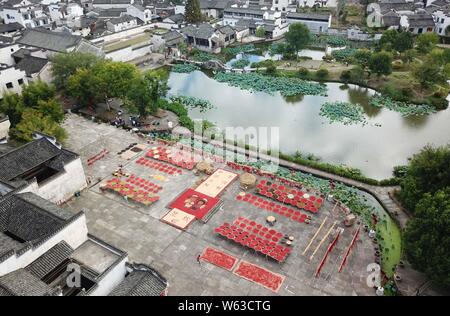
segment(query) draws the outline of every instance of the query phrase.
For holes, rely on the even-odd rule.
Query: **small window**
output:
[[[6,86],[8,89],[12,89],[13,87],[13,86],[12,82],[8,82],[7,84],[6,82]]]
[[[442,30],[444,29],[440,28],[439,29],[439,33],[442,33]]]
[[[12,51],[10,52],[14,52],[14,49],[13,48],[9,49]]]
[[[23,85],[24,81],[23,79],[18,79],[18,83],[19,85]]]

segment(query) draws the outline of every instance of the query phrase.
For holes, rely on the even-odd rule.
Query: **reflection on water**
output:
[[[188,74],[171,73],[169,81],[172,94],[182,94],[207,99],[215,105],[215,109],[202,113],[194,109],[189,111],[192,118],[203,118],[215,123],[220,127],[280,127],[280,149],[286,153],[295,153],[297,150],[314,154],[329,162],[340,163],[361,169],[367,176],[379,179],[390,177],[393,166],[405,164],[408,158],[429,143],[440,145],[450,142],[450,110],[442,111],[427,117],[403,118],[400,114],[384,109],[373,108],[368,105],[368,98],[375,93],[371,90],[352,85],[346,90],[341,90],[341,83],[328,83],[328,97],[316,96],[301,96],[287,99],[278,94],[272,95],[260,92],[253,93],[215,81],[199,71]],[[326,101],[359,102],[366,112],[368,125],[364,126],[359,125],[347,126],[340,124],[331,124],[319,114],[321,104]]]

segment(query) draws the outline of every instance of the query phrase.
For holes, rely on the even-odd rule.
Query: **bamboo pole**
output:
[[[319,249],[326,239],[330,234],[336,225],[337,223],[337,221],[335,221],[328,231],[314,251],[309,260],[312,261],[313,258]]]
[[[328,218],[328,216],[326,216],[318,229],[314,235],[311,239],[309,243],[302,254],[303,255],[307,254],[306,253],[309,249],[315,239],[316,238],[323,227]]]

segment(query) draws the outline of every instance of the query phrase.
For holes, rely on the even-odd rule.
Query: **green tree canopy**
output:
[[[450,191],[450,187],[431,193],[426,193],[417,204],[415,210],[415,218],[410,221],[404,234],[404,245],[407,258],[413,267],[426,273],[429,278],[440,285],[450,288]]]
[[[65,89],[67,85],[70,76],[76,73],[78,69],[88,69],[103,60],[101,58],[91,54],[76,52],[69,53],[58,54],[53,57],[51,61],[51,69],[53,76],[53,82],[58,89]]]
[[[38,107],[38,101],[42,100],[45,101],[55,97],[56,93],[55,87],[44,82],[39,80],[39,81],[32,82],[27,85],[25,85],[22,91],[22,97],[23,103],[25,107],[34,108]]]
[[[444,70],[442,65],[438,61],[434,61],[432,58],[428,58],[422,62],[417,62],[419,63],[414,64],[412,71],[414,78],[418,80],[422,87],[426,88],[438,83],[446,83],[447,77],[448,79],[448,74]]]
[[[430,146],[427,146],[423,149],[418,154],[414,155],[410,161],[405,177],[402,179],[401,184],[400,198],[407,209],[414,211],[416,206],[426,192],[433,194],[443,188],[450,187],[450,145],[446,146],[434,148]]]
[[[437,45],[439,41],[439,37],[436,33],[432,32],[428,32],[426,33],[420,34],[416,39],[417,50],[421,52],[422,53],[427,53],[431,52],[434,47],[435,49],[436,43]]]
[[[185,9],[185,13],[186,21],[189,23],[194,23],[192,24],[200,23],[202,20],[202,15],[201,13],[199,0],[187,0],[186,2]]]
[[[4,113],[4,114],[8,115],[12,127],[13,127],[20,122],[24,108],[22,98],[17,94],[10,92],[8,92],[3,95],[3,98],[0,103],[0,112]]]
[[[285,34],[285,38],[286,42],[291,50],[295,52],[297,57],[299,51],[303,49],[311,42],[312,38],[309,29],[304,24],[300,23],[296,23],[289,26],[289,31]]]
[[[51,98],[53,99],[45,100],[39,100],[38,103],[37,110],[45,116],[49,116],[54,121],[58,123],[62,122],[64,118],[64,112],[61,103],[56,100],[57,99]]]
[[[380,40],[381,47],[387,50],[393,49],[394,50],[401,53],[414,47],[414,38],[412,33],[406,31],[398,30],[386,30],[383,34]]]
[[[64,129],[49,116],[44,115],[36,109],[27,109],[23,112],[21,122],[15,126],[11,131],[13,137],[19,140],[28,142],[32,140],[32,133],[37,131],[49,135],[54,136],[57,140],[61,142],[66,139],[67,135]]]
[[[369,69],[374,73],[378,75],[376,76],[388,75],[392,73],[392,55],[389,53],[384,51],[380,51],[382,52],[374,53],[371,57],[369,63]]]
[[[262,26],[261,26],[257,28],[255,34],[256,36],[260,38],[264,38],[265,36],[265,32],[266,32],[264,27]]]

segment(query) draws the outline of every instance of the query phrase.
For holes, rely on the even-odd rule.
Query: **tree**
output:
[[[375,53],[371,56],[369,63],[369,69],[374,73],[378,75],[376,76],[388,75],[392,73],[392,55],[386,52],[382,51],[381,52]]]
[[[265,37],[265,31],[266,33],[264,26],[261,26],[257,28],[255,32],[256,37],[263,38]]]
[[[70,76],[74,75],[78,69],[88,69],[103,60],[95,55],[91,54],[76,52],[72,52],[70,53],[58,54],[53,57],[51,61],[51,69],[53,77],[53,82],[57,89],[65,89],[67,85]]]
[[[370,61],[372,56],[372,52],[368,49],[364,49],[366,48],[362,49],[358,49],[354,55],[353,57],[355,60],[357,64],[361,66],[363,70],[366,70],[369,66]]]
[[[417,50],[422,53],[429,53],[436,45],[439,41],[439,37],[436,33],[432,32],[428,32],[426,33],[420,34],[416,39]]]
[[[415,209],[415,218],[410,221],[404,234],[404,246],[406,255],[413,267],[426,273],[429,278],[438,284],[450,288],[450,191],[450,187],[447,187],[434,193],[426,193],[418,203]]]
[[[338,21],[345,22],[346,20],[346,4],[347,0],[337,0],[336,12],[336,16],[338,20]]]
[[[202,21],[202,16],[200,8],[199,0],[187,0],[186,2],[185,9],[185,13],[186,21],[189,23],[196,24]]]
[[[434,148],[430,146],[424,147],[418,154],[414,155],[410,161],[405,177],[400,182],[401,190],[399,196],[404,206],[411,211],[415,211],[415,207],[422,198],[425,193],[429,193],[433,194],[439,190],[450,186],[450,145]]]
[[[109,98],[121,98],[126,96],[130,88],[132,82],[141,75],[136,66],[131,64],[119,62],[106,61],[106,62],[99,63],[90,69],[90,75],[94,77],[93,82],[95,86],[96,99],[104,100],[106,103]]]
[[[8,115],[11,126],[13,127],[19,123],[21,119],[24,108],[22,98],[18,95],[14,93],[8,92],[3,95],[3,98],[0,103],[0,112],[4,113],[4,114]]]
[[[96,90],[97,82],[97,77],[91,75],[91,71],[80,67],[76,72],[76,73],[70,76],[67,82],[66,88],[68,95],[69,95],[75,98],[83,105],[89,105],[91,106],[98,102],[98,94]]]
[[[38,105],[38,101],[42,100],[45,101],[55,97],[56,93],[55,87],[44,82],[39,80],[40,81],[32,82],[24,87],[22,91],[22,97],[24,106],[30,108],[36,108]]]
[[[351,80],[352,82],[360,84],[365,82],[365,72],[363,68],[359,66],[355,66],[350,70]]]
[[[35,109],[28,109],[23,112],[21,121],[11,131],[12,136],[18,140],[27,142],[32,141],[32,132],[40,132],[49,135],[54,136],[57,140],[61,142],[65,140],[67,136],[66,131],[55,122],[50,116],[46,116]]]
[[[316,77],[320,80],[325,80],[329,75],[329,71],[326,69],[323,68],[316,71]]]
[[[448,77],[443,68],[438,62],[434,62],[432,59],[428,58],[428,59],[422,62],[415,64],[412,71],[413,76],[417,79],[423,88],[427,88],[432,86],[433,84],[440,83],[445,83]]]
[[[309,29],[304,24],[298,23],[289,25],[289,31],[285,35],[285,39],[290,49],[292,49],[298,57],[298,52],[307,46],[310,42],[312,38]]]
[[[395,30],[386,30],[383,34],[380,40],[380,46],[386,50],[392,49],[401,53],[414,47],[414,38],[412,33],[405,31],[399,30],[401,31]]]
[[[64,118],[64,112],[61,103],[56,100],[57,99],[51,98],[53,99],[45,100],[39,100],[38,103],[37,110],[45,116],[49,116],[52,120],[58,123],[62,122]]]

